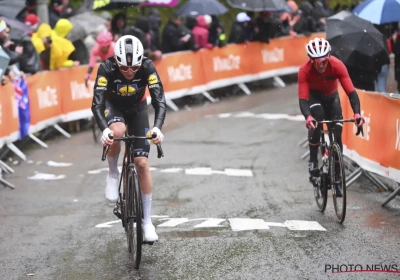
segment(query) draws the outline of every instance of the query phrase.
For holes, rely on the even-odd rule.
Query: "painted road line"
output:
[[[238,169],[225,169],[225,174],[228,176],[245,177],[253,177],[253,174],[251,170],[247,170],[243,169],[244,170]]]
[[[322,231],[326,231],[326,229],[321,226],[318,222],[312,221],[291,220],[290,220],[289,221],[285,221],[284,223],[287,228],[291,230],[309,230]]]
[[[164,169],[159,172],[166,173],[177,173],[182,171],[184,169],[180,168],[166,168],[168,169]]]
[[[37,173],[33,176],[27,178],[30,180],[58,180],[66,178],[66,175],[59,175],[51,174],[41,173]]]
[[[256,219],[236,218],[229,219],[231,229],[234,231],[253,230],[257,229],[262,230],[266,230],[270,229],[265,221],[261,219]]]
[[[209,118],[215,117],[220,118],[252,118],[270,120],[275,120],[284,119],[292,121],[304,121],[304,117],[301,115],[292,115],[280,113],[263,113],[257,114],[250,112],[234,112],[232,113],[227,113],[216,115],[207,115],[204,117]]]
[[[193,168],[185,169],[185,174],[188,175],[212,175],[212,169],[207,167],[200,167],[196,168]]]
[[[268,230],[272,228],[283,227],[293,231],[328,231],[317,222],[315,221],[292,220],[286,221],[283,223],[271,222],[267,222],[261,219],[239,218],[220,219],[218,218],[197,218],[193,219],[185,218],[171,218],[162,215],[160,216],[152,216],[153,221],[166,221],[156,226],[158,228],[170,228],[177,227],[185,223],[196,221],[204,221],[194,226],[194,228],[207,228],[228,227],[228,225],[220,225],[225,221],[229,220],[229,225],[232,231],[261,230]],[[113,221],[99,224],[94,227],[101,228],[110,228],[115,224],[120,222],[120,220]]]

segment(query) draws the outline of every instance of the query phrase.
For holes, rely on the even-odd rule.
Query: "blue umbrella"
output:
[[[225,6],[216,0],[190,0],[187,2],[177,10],[177,14],[181,16],[186,16],[209,15],[218,15],[226,13],[228,10]]]
[[[370,21],[374,24],[380,25],[382,24],[396,22],[400,21],[400,1],[396,0],[368,0],[358,5],[357,5],[353,11],[354,14],[366,20]]]

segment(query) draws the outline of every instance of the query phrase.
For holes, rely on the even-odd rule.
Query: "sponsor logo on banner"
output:
[[[213,60],[214,72],[231,71],[240,69],[241,56],[230,55],[227,57],[222,58],[218,56],[217,56],[213,58]]]
[[[364,114],[364,111],[361,111],[361,115],[364,117],[365,121],[363,128],[364,135],[363,137],[360,133],[359,137],[368,141],[369,141],[370,137],[371,127],[370,128],[371,118],[371,114],[368,115],[368,116]],[[357,126],[355,125],[353,125],[353,133],[355,134],[357,131]]]
[[[88,99],[92,99],[93,97],[93,95],[92,90],[89,90],[93,87],[89,87],[87,88],[84,83],[79,83],[75,81],[71,81],[70,85],[71,91],[71,96],[73,101],[78,100]]]
[[[156,73],[151,74],[148,78],[148,83],[151,85],[158,83],[159,83],[159,81]]]
[[[399,151],[400,151],[400,121],[398,118],[396,121],[396,142],[395,149]]]
[[[177,67],[170,66],[166,69],[168,70],[169,81],[172,82],[178,82],[182,81],[191,80],[193,79],[192,74],[192,67],[191,65],[187,65],[181,64]]]
[[[273,48],[275,49],[271,50],[264,49],[261,51],[264,64],[280,62],[283,62],[284,60],[284,49],[282,48]]]
[[[98,76],[97,84],[100,86],[105,86],[103,87],[107,86],[107,84],[108,82],[106,78],[102,76]]]
[[[58,101],[57,92],[56,88],[52,88],[49,86],[47,86],[45,90],[39,88],[38,90],[37,88],[37,92],[39,107],[41,109],[43,109],[51,107],[56,106],[58,105]]]

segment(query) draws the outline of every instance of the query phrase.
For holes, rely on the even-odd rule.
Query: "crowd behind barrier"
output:
[[[313,37],[325,37],[324,32],[307,37],[286,37],[271,40],[269,44],[253,43],[234,45],[195,52],[182,52],[165,55],[163,59],[155,63],[163,84],[168,105],[175,110],[173,99],[194,94],[203,94],[207,97],[212,98],[206,91],[227,86],[238,85],[247,93],[249,92],[244,83],[267,78],[274,78],[283,83],[278,77],[297,73],[299,66],[307,59],[303,46]],[[92,117],[91,104],[93,93],[93,83],[97,69],[94,69],[88,89],[82,78],[88,69],[85,65],[77,68],[45,72],[26,77],[27,88],[26,92],[29,98],[28,108],[22,111],[18,103],[21,99],[21,90],[11,84],[2,87],[0,98],[0,149],[3,145],[11,144],[21,138],[62,122],[67,122]],[[363,114],[366,120],[364,137],[355,136],[352,126],[344,126],[343,134],[344,154],[357,163],[361,169],[380,175],[400,183],[400,100],[390,98],[385,95],[358,90]],[[352,117],[351,106],[340,89],[344,117],[348,118]],[[150,98],[147,91],[148,103]]]

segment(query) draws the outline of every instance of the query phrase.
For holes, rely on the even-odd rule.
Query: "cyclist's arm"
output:
[[[94,116],[101,131],[104,131],[104,129],[108,128],[108,124],[104,115],[106,99],[107,86],[108,82],[107,74],[102,65],[100,65],[96,76],[96,80],[94,86],[94,94],[92,102],[92,106],[91,109]]]
[[[95,47],[97,46],[93,47],[90,53],[90,57],[88,67],[87,73],[90,74],[93,70],[93,69],[97,62],[97,47]]]
[[[159,76],[155,67],[152,61],[148,59],[147,64],[147,70],[146,74],[148,87],[150,92],[151,99],[151,103],[155,111],[155,115],[154,126],[161,130],[164,123],[165,118],[166,114],[166,104],[163,86]]]
[[[305,118],[306,119],[308,118],[307,117],[311,115],[311,113],[310,108],[308,103],[309,95],[310,91],[308,81],[308,76],[306,72],[301,68],[299,69],[298,78],[298,89],[299,103],[301,112]]]
[[[354,114],[358,113],[359,115],[360,113],[360,101],[357,93],[353,84],[346,68],[342,61],[337,65],[338,76],[339,74],[339,80],[340,82],[342,87],[346,93],[349,99]]]

